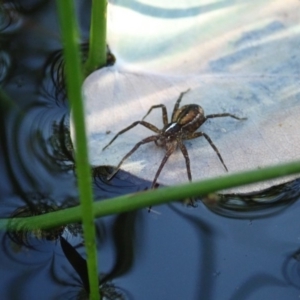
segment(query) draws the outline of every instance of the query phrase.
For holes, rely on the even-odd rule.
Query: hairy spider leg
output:
[[[168,122],[167,110],[164,104],[161,104],[152,106],[151,107],[147,113],[142,119],[142,121],[150,114],[153,109],[158,108],[162,108],[162,113],[163,123],[165,126],[169,123]]]
[[[155,141],[160,138],[158,137],[160,136],[155,135],[154,136],[150,136],[142,140],[135,145],[122,159],[112,174],[110,174],[107,178],[107,180],[111,180],[113,178],[120,168],[123,162],[130,156],[142,145],[150,142]]]
[[[155,175],[154,179],[152,183],[151,188],[152,190],[155,187],[157,180],[164,166],[169,158],[175,150],[177,146],[177,142],[170,147],[168,148],[166,153],[163,159],[162,160],[160,165]],[[152,206],[149,206],[148,209],[148,214],[151,210]]]
[[[185,91],[180,93],[179,97],[174,106],[172,114],[172,120],[171,118],[172,122],[176,121],[174,119],[174,116],[178,109],[179,109],[180,103],[184,95],[190,91],[190,89],[189,89]]]
[[[188,152],[185,146],[180,139],[179,141],[178,139],[178,145],[185,159],[186,166],[187,170],[187,173],[189,181],[193,181],[192,180],[190,165],[190,161],[189,157]]]
[[[102,151],[104,150],[115,141],[118,136],[129,130],[139,124],[140,124],[153,131],[159,134],[161,131],[155,126],[147,122],[143,121],[136,121],[129,126],[117,133],[114,137],[102,150]]]
[[[154,188],[158,178],[164,166],[171,155],[176,149],[177,145],[177,141],[176,143],[174,143],[168,148],[164,157],[162,160],[160,165],[155,175],[154,179],[152,183],[151,188],[152,189]]]
[[[225,117],[231,117],[238,120],[247,120],[247,118],[241,118],[229,113],[222,113],[220,114],[214,114],[208,115],[204,118],[206,119],[210,118]]]
[[[218,156],[226,171],[228,172],[228,170],[223,160],[221,155],[218,150],[218,149],[214,144],[210,138],[206,133],[202,132],[195,132],[191,134],[186,136],[185,139],[186,140],[194,139],[199,137],[204,136],[207,141],[208,141],[210,145],[214,150]]]
[[[189,181],[192,181],[192,178],[190,166],[190,161],[187,149],[185,145],[183,144],[182,140],[178,140],[178,144],[181,151],[185,159],[187,171],[187,173]],[[193,198],[189,198],[186,200],[189,200],[189,205],[193,206],[191,207],[196,207],[195,200]]]

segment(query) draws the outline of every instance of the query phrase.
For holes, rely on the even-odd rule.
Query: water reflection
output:
[[[11,2],[6,2],[8,3],[1,3],[0,10],[0,32],[3,33],[7,34],[8,33],[12,33],[19,29],[23,24],[24,19],[22,15],[18,13],[17,6],[15,3]]]
[[[254,218],[270,216],[281,212],[299,199],[300,193],[300,178],[286,183],[271,187],[261,191],[242,194],[213,194],[203,198],[202,201],[209,209],[216,213],[227,217],[240,218]]]
[[[283,267],[282,271],[286,281],[297,288],[300,288],[300,251],[299,249],[294,252],[288,256],[284,264],[283,263]]]
[[[147,209],[136,212],[103,218],[95,221],[99,259],[99,287],[107,299],[239,299],[243,298],[266,299],[265,294],[254,294],[268,289],[268,296],[293,299],[299,296],[299,266],[298,262],[299,234],[298,214],[299,180],[260,192],[244,195],[230,194],[211,196],[202,199],[206,206],[199,201],[197,207],[188,207],[179,203],[154,207],[158,214],[148,213]],[[12,43],[7,44],[8,59],[3,55],[2,79],[5,91],[11,101],[4,105],[1,101],[0,152],[1,217],[31,215],[68,207],[78,204],[72,145],[69,136],[69,110],[64,88],[63,61],[57,32],[51,28],[56,21],[55,1],[22,1],[22,11],[10,12],[4,16],[2,28],[6,34],[18,31],[15,36],[6,36]],[[1,234],[1,298],[6,299],[87,299],[88,291],[84,245],[81,224],[70,224],[48,232],[31,232],[21,231]],[[91,170],[95,198],[99,200],[143,190],[149,187],[149,183],[121,171],[110,181],[105,180],[110,167],[100,166]],[[25,16],[36,30],[39,18],[50,21],[46,31],[43,27],[38,35],[22,22]],[[46,16],[40,8],[45,6],[52,14]],[[77,1],[81,7],[90,5],[85,1]],[[7,76],[12,61],[16,66]],[[32,15],[29,2],[36,11]],[[10,49],[14,43],[18,45]],[[82,30],[88,32],[88,28]]]

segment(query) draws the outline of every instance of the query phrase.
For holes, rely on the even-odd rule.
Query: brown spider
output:
[[[151,189],[155,187],[158,177],[171,154],[179,147],[185,159],[188,178],[190,182],[192,179],[190,165],[190,161],[187,149],[183,143],[183,140],[191,140],[202,136],[207,140],[218,156],[226,171],[228,170],[217,148],[207,134],[203,132],[195,132],[207,119],[221,117],[231,117],[238,120],[245,120],[248,118],[241,118],[229,113],[213,114],[205,116],[203,108],[199,105],[193,104],[186,105],[179,107],[181,101],[184,94],[186,94],[189,90],[181,93],[174,107],[172,114],[171,123],[168,122],[167,110],[164,104],[155,105],[151,107],[141,121],[136,121],[129,126],[117,133],[114,137],[103,149],[104,150],[120,135],[139,124],[140,124],[158,134],[147,137],[139,142],[125,155],[111,175],[106,179],[110,180],[118,171],[123,162],[131,155],[142,145],[153,141],[158,146],[165,147],[166,153],[156,173],[152,184]],[[162,115],[164,127],[160,130],[155,126],[145,121],[144,120],[154,108],[162,108]]]

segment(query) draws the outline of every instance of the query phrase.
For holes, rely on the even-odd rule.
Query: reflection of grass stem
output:
[[[214,178],[177,186],[163,188],[155,190],[122,196],[93,203],[93,208],[94,216],[98,217],[144,208],[177,200],[187,199],[185,198],[203,196],[220,190],[253,183],[283,176],[300,173],[300,161],[296,162],[264,168],[259,170],[255,170],[227,175],[223,177]],[[24,229],[43,228],[47,228],[64,225],[70,223],[81,221],[81,212],[80,207],[74,207],[43,215],[28,218],[0,219],[0,229],[8,226],[8,230],[12,230],[20,227]]]
[[[107,56],[106,49],[106,14],[107,0],[93,0],[92,13],[91,17],[90,36],[88,57],[84,69],[85,75],[88,75],[96,69],[106,65]]]
[[[79,48],[79,38],[74,5],[74,0],[56,0],[57,4],[64,48],[65,69],[68,98],[72,107],[76,141],[76,164],[80,202],[80,212],[82,218],[85,246],[87,254],[87,261],[89,281],[89,286],[90,292],[89,299],[99,299],[99,285],[97,265],[97,255],[93,208],[93,199],[90,169],[88,161],[87,141],[84,118],[84,109],[82,99],[82,79],[81,68],[82,70]]]

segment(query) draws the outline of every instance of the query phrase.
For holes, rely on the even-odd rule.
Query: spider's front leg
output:
[[[177,145],[177,141],[174,141],[167,144],[167,150],[163,159],[162,160],[160,165],[155,175],[154,179],[152,183],[151,188],[152,190],[155,187],[157,180],[164,166],[171,155],[176,149]],[[159,136],[157,136],[157,139],[159,139]]]
[[[170,120],[173,120],[175,115],[175,114],[179,108],[180,104],[181,101],[184,95],[190,91],[190,87],[189,89],[185,91],[180,93],[180,95],[175,104],[173,110],[172,115],[172,119]]]
[[[122,130],[117,133],[114,137],[102,150],[102,151],[104,150],[114,142],[118,136],[122,134],[131,129],[137,125],[140,124],[156,133],[160,134],[160,130],[155,126],[147,122],[143,121],[136,121],[129,126]]]
[[[151,189],[154,189],[156,185],[157,180],[164,166],[171,155],[175,150],[177,145],[177,142],[174,142],[169,144],[165,155],[161,162],[161,163],[156,173],[153,181],[151,185]],[[152,207],[153,206],[149,206],[148,208],[148,212],[150,212]]]
[[[155,105],[151,106],[147,113],[146,114],[142,119],[142,121],[150,114],[152,110],[158,108],[162,108],[162,113],[163,123],[165,126],[169,123],[168,122],[167,110],[164,104],[158,104],[160,105]]]
[[[115,169],[114,172],[107,177],[107,180],[111,180],[119,170],[124,161],[130,156],[142,145],[153,141],[155,142],[159,137],[160,136],[155,135],[146,138],[136,144],[122,159],[118,165]]]

